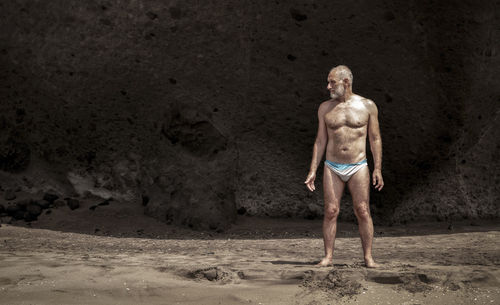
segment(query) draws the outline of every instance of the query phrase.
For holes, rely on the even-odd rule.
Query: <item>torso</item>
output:
[[[352,95],[348,101],[344,102],[332,101],[324,117],[328,135],[328,143],[326,149],[326,158],[331,161],[341,163],[355,163],[366,159],[366,143],[367,129],[369,117],[369,112],[365,105],[366,100],[362,97],[357,95]]]

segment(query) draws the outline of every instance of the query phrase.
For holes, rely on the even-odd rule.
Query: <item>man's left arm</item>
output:
[[[374,162],[374,168],[372,178],[372,182],[376,189],[380,191],[383,188],[384,184],[381,171],[382,167],[382,143],[379,126],[378,115],[378,110],[376,104],[372,101],[368,99],[368,103],[367,107],[369,111],[368,133],[371,151],[373,156]]]

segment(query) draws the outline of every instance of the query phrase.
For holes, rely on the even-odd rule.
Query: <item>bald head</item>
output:
[[[330,97],[333,99],[343,98],[347,95],[352,94],[352,84],[353,78],[351,70],[346,66],[340,65],[331,69],[327,79],[328,83],[327,88],[330,92]]]
[[[348,79],[350,85],[352,86],[353,78],[352,72],[351,71],[347,66],[343,65],[338,65],[330,70],[329,74],[341,80]]]

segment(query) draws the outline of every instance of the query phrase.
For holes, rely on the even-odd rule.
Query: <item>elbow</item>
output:
[[[381,149],[382,145],[382,142],[380,138],[374,138],[376,139],[371,139],[370,142],[370,146],[373,152],[373,150]]]
[[[326,145],[326,141],[323,139],[319,137],[317,137],[315,141],[315,145],[318,147],[324,147]]]
[[[380,135],[371,135],[370,138],[370,142],[374,144],[375,143],[381,143],[381,139]]]

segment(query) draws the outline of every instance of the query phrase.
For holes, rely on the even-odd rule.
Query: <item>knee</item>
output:
[[[355,214],[359,221],[360,220],[368,220],[371,218],[369,206],[367,202],[362,202],[356,206],[354,210]]]
[[[324,215],[326,219],[336,219],[339,213],[339,210],[338,205],[332,204],[328,204],[326,208],[325,209],[325,215]]]

